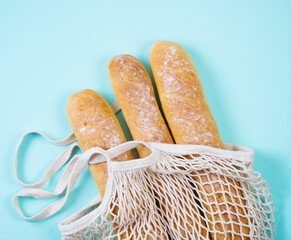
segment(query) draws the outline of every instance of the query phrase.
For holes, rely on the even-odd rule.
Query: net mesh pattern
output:
[[[261,178],[260,174],[252,169],[252,159],[244,161],[231,158],[206,154],[177,155],[161,150],[151,166],[130,170],[113,170],[112,175],[112,189],[109,199],[97,216],[85,228],[70,234],[63,235],[63,239],[102,239],[106,240],[129,239],[135,240],[168,239],[176,240],[203,239],[261,239],[273,239],[275,232],[274,207],[266,182]]]

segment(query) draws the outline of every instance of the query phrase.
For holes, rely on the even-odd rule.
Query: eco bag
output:
[[[59,223],[59,228],[62,234],[62,239],[104,239],[108,240],[123,239],[209,239],[210,235],[218,239],[273,239],[275,234],[274,206],[266,182],[261,178],[260,173],[253,170],[254,152],[249,148],[237,145],[225,143],[225,150],[199,145],[185,145],[154,143],[135,141],[128,142],[107,150],[96,147],[85,152],[71,157],[73,149],[79,146],[74,134],[60,141],[54,141],[39,132],[28,132],[21,137],[15,156],[15,176],[17,181],[26,188],[22,190],[14,197],[14,207],[24,219],[32,221],[43,220],[60,210],[65,203],[78,177],[88,163],[93,164],[107,162],[108,170],[108,179],[105,193],[103,200],[98,194],[89,205]],[[61,145],[70,144],[52,163],[39,183],[32,184],[26,184],[20,181],[17,176],[17,153],[21,143],[26,135],[32,133],[40,134],[55,144]],[[29,217],[24,216],[18,201],[19,197],[46,198],[63,195],[63,196],[36,215]],[[119,162],[113,161],[118,155],[144,144],[152,153],[145,158]],[[50,192],[41,189],[53,174],[62,168],[68,162],[67,166],[54,191]],[[222,202],[217,196],[218,192],[222,198]],[[242,196],[238,196],[238,191],[242,192]],[[220,191],[214,192],[214,187]],[[181,194],[176,196],[177,190]],[[206,209],[205,204],[210,205]]]

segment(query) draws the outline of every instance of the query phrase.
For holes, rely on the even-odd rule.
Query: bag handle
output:
[[[21,137],[17,147],[15,156],[14,173],[17,182],[25,188],[15,195],[13,202],[14,206],[19,214],[26,220],[31,221],[35,221],[42,220],[56,213],[64,204],[71,189],[67,188],[70,183],[69,177],[72,173],[74,166],[79,158],[79,155],[74,156],[70,161],[53,192],[47,191],[39,188],[44,186],[53,175],[64,166],[71,156],[74,148],[79,146],[77,142],[73,142],[54,160],[45,173],[43,177],[39,182],[30,184],[25,183],[18,178],[17,170],[18,160],[18,152],[23,141],[26,136],[30,134],[36,134],[40,135],[44,137],[50,142],[54,144],[61,145],[74,141],[72,135],[64,139],[59,141],[55,141],[49,138],[42,133],[33,131],[34,132],[27,132]],[[64,197],[51,204],[39,213],[31,217],[25,216],[22,210],[19,205],[19,197],[48,198],[58,196],[63,193],[67,187],[66,193]]]
[[[29,187],[32,188],[37,188],[42,187],[46,184],[50,177],[60,169],[67,161],[71,156],[72,152],[73,151],[75,147],[79,147],[78,143],[74,135],[75,134],[72,134],[65,138],[61,140],[54,140],[48,137],[42,133],[37,131],[28,131],[21,136],[17,145],[14,160],[14,174],[15,178],[20,185],[27,188]],[[40,135],[50,142],[51,143],[55,145],[65,145],[70,144],[52,163],[46,171],[42,179],[38,182],[30,184],[26,183],[25,183],[19,179],[17,170],[18,168],[18,153],[21,146],[26,136],[31,135],[29,134],[33,134]]]
[[[14,175],[18,183],[25,188],[18,192],[13,199],[13,205],[22,218],[29,221],[37,221],[45,219],[56,213],[64,206],[71,191],[79,176],[85,167],[91,160],[91,155],[98,153],[105,156],[101,161],[110,161],[109,157],[103,149],[99,148],[93,148],[80,155],[76,155],[72,158],[71,158],[73,151],[76,147],[80,148],[74,133],[65,138],[60,140],[53,140],[41,132],[35,131],[28,131],[21,136],[17,145],[14,160]],[[17,170],[18,166],[18,152],[26,136],[31,134],[36,134],[42,136],[51,143],[55,145],[66,145],[70,144],[51,164],[45,173],[42,179],[38,182],[29,184],[24,182],[19,179]],[[38,213],[30,217],[25,216],[19,204],[19,197],[49,198],[61,195],[65,190],[65,195],[61,198],[54,202]],[[64,166],[69,160],[69,162],[56,187],[52,192],[44,190],[39,188],[44,186],[52,176]],[[115,114],[117,112],[121,109],[117,101],[111,107]]]

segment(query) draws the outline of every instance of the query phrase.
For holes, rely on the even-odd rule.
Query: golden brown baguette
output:
[[[182,47],[176,43],[164,41],[156,41],[153,45],[150,56],[150,61],[155,81],[158,91],[163,111],[175,141],[178,144],[191,144],[204,145],[224,149],[224,145],[220,137],[219,132],[206,100],[198,74],[192,59]],[[229,192],[227,185],[230,183],[235,186],[240,186],[240,183],[231,179],[221,177],[215,173],[208,175],[204,175],[201,179],[198,177],[194,177],[194,181],[201,182],[198,185],[199,191],[197,191],[200,198],[207,202],[202,206],[211,213],[216,212],[213,220],[211,214],[206,214],[206,216],[211,222],[222,221],[223,225],[219,223],[214,225],[210,223],[209,228],[221,232],[217,234],[211,233],[212,239],[242,239],[240,236],[241,231],[245,234],[249,234],[248,219],[243,215],[246,215],[245,209],[240,208],[236,209],[230,196],[227,192]],[[230,187],[230,190],[235,197],[233,198],[235,203],[246,205],[245,201],[240,198],[244,194],[240,191],[236,192],[235,187]],[[208,183],[208,176],[211,181],[219,181],[219,184],[213,184],[213,189]],[[226,192],[225,196],[221,193],[216,192],[222,190],[222,185],[224,185],[223,190]],[[228,209],[234,214],[221,213]],[[242,223],[246,225],[240,230],[239,225]],[[223,229],[233,232],[225,233]],[[217,210],[216,201],[220,204]],[[239,212],[242,216],[236,217]],[[248,237],[244,237],[243,239],[249,239]],[[212,197],[206,194],[212,194]]]
[[[121,55],[111,59],[108,64],[108,70],[112,87],[123,112],[124,116],[134,140],[138,140],[148,142],[174,143],[170,133],[162,116],[157,103],[151,81],[143,65],[135,58],[129,55]],[[195,204],[195,200],[191,191],[187,192],[185,190],[181,196],[180,185],[182,187],[181,178],[166,176],[162,174],[157,174],[151,179],[157,181],[157,186],[155,186],[155,194],[162,209],[162,215],[167,224],[169,233],[173,240],[199,238],[196,233],[200,231],[205,238],[207,234],[205,226],[198,229],[198,225],[192,220],[194,215],[195,219],[200,219],[200,213]],[[183,213],[181,205],[173,207],[173,202],[169,199],[186,197],[192,203],[189,209],[184,209]],[[146,157],[149,153],[148,148],[138,148],[139,157]],[[170,181],[173,182],[170,192],[163,184]],[[191,188],[190,184],[188,187]]]
[[[82,151],[85,151],[93,147],[99,147],[105,149],[109,149],[122,143],[127,142],[118,121],[115,115],[107,103],[99,94],[92,90],[86,89],[72,95],[68,101],[66,110],[68,119],[71,127],[81,147]],[[100,193],[103,199],[105,191],[108,176],[107,167],[107,163],[99,163],[97,164],[89,165],[90,170]],[[132,153],[129,151],[119,156],[114,160],[123,161],[133,159]]]
[[[85,151],[93,147],[100,147],[104,149],[108,149],[125,142],[126,140],[118,121],[115,115],[107,103],[99,94],[92,90],[87,89],[79,92],[70,97],[67,104],[67,115],[73,131],[83,151]],[[157,239],[167,239],[165,229],[161,229],[156,226],[147,226],[148,230],[137,228],[135,222],[131,222],[126,225],[121,227],[116,231],[120,235],[118,239],[135,240],[154,240],[152,236],[157,235],[161,237]],[[99,163],[97,164],[89,165],[91,173],[98,187],[100,193],[103,199],[108,178],[107,163]],[[130,216],[141,216],[145,217],[145,206],[136,202],[138,212],[134,212],[134,209],[130,209],[132,212],[126,212]],[[114,159],[114,161],[124,161],[133,159],[131,151],[127,151]],[[112,214],[117,217],[116,221],[122,221],[119,217],[118,206],[112,206]],[[140,182],[139,184],[141,188],[140,191],[147,188],[147,186],[142,186]],[[153,215],[158,215],[157,209],[155,209]],[[135,200],[135,195],[130,198]],[[113,219],[111,214],[109,218]],[[154,207],[154,202],[152,204]]]
[[[146,71],[141,63],[137,59],[130,55],[120,55],[111,59],[108,64],[108,71],[112,87],[118,102],[120,106],[131,133],[134,140],[149,142],[156,142],[173,143],[171,135],[161,114],[156,101],[152,84],[150,79]],[[149,149],[142,147],[139,151],[140,157],[144,157],[151,153]]]

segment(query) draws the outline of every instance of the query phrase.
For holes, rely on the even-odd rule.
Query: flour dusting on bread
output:
[[[159,51],[159,55],[154,55],[154,60],[151,54],[151,62],[155,62],[152,66],[155,79],[159,79],[156,82],[163,109],[171,129],[174,133],[177,142],[186,144],[190,142],[193,144],[197,144],[202,143],[209,146],[218,147],[217,142],[219,142],[219,136],[213,133],[217,132],[216,125],[211,114],[209,114],[207,101],[203,100],[204,95],[197,71],[190,57],[184,49],[177,44],[169,42],[158,43],[154,44],[155,49]],[[188,134],[180,134],[186,132]]]
[[[140,62],[135,58],[129,55],[121,55],[113,58],[108,65],[109,76],[117,99],[121,107],[125,117],[125,119],[130,128],[134,128],[136,131],[131,131],[134,139],[136,140],[143,139],[143,141],[148,141],[163,142],[171,136],[166,126],[164,120],[161,114],[154,95],[154,91],[149,77],[146,71]]]

